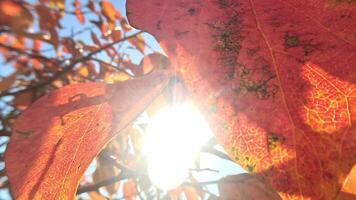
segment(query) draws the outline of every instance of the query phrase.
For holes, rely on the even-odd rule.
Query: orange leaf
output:
[[[77,73],[83,77],[88,77],[89,75],[89,71],[87,66],[86,65],[82,65],[78,68]]]
[[[106,19],[110,22],[114,22],[116,18],[116,10],[115,8],[110,2],[106,1],[102,1],[101,0],[100,5],[102,9],[102,12]]]
[[[153,53],[144,57],[141,61],[139,65],[142,70],[142,74],[146,74],[150,72],[155,68],[160,69],[164,69],[169,67],[169,61],[167,57],[159,53]]]
[[[81,24],[84,24],[85,20],[84,22],[84,16],[82,12],[81,11],[81,4],[79,0],[75,0],[73,3],[73,4],[75,8],[75,12],[74,10],[76,17]]]
[[[120,14],[111,3],[105,0],[100,2],[100,5],[102,9],[102,14],[104,15],[108,22],[110,29],[110,30],[114,30],[116,25],[115,21],[118,19],[120,20],[123,17]]]
[[[184,186],[183,189],[185,195],[187,199],[188,200],[197,200],[199,199],[199,195],[194,187],[190,186]]]
[[[14,30],[11,30],[18,33],[22,33],[23,31],[31,26],[33,22],[33,17],[30,11],[23,5],[21,3],[9,0],[3,0],[1,1],[0,2],[0,24],[3,25],[9,26]]]
[[[105,200],[108,198],[106,198],[101,195],[97,193],[99,192],[96,192],[92,191],[94,192],[89,192],[89,194],[90,200]]]
[[[12,136],[5,153],[6,169],[13,196],[17,199],[73,199],[80,180],[84,172],[93,159],[107,142],[111,140],[114,136],[140,114],[147,106],[161,91],[166,85],[170,75],[167,71],[156,71],[155,73],[139,78],[110,85],[99,83],[82,83],[63,87],[52,93],[41,98],[31,105],[14,123]]]
[[[349,173],[342,186],[341,192],[339,194],[337,198],[337,200],[341,200],[356,199],[356,165],[354,165],[352,169]]]
[[[126,181],[123,186],[123,193],[125,200],[133,200],[135,196],[137,196],[136,186],[136,182],[130,179]]]
[[[168,193],[172,200],[173,199],[178,199],[181,194],[182,194],[183,190],[183,189],[180,185],[179,187],[169,190]]]
[[[145,46],[145,42],[143,37],[141,36],[143,35],[137,35],[134,37],[132,37],[127,40],[137,49],[142,53],[144,54]]]
[[[119,41],[121,38],[121,31],[119,30],[113,30],[111,34],[111,36],[114,42],[115,41]]]
[[[32,50],[33,52],[37,52],[38,53],[41,47],[41,40],[36,39],[34,40],[33,41]]]
[[[219,181],[219,191],[221,199],[238,200],[256,200],[260,199],[269,200],[281,200],[281,198],[276,191],[269,186],[265,184],[252,175],[248,174],[241,174],[237,175],[227,176]]]

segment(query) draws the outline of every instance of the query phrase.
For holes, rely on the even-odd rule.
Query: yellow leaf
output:
[[[88,66],[83,65],[81,66],[80,66],[78,70],[78,74],[79,74],[83,77],[88,77],[89,75],[89,71],[87,67]]]
[[[107,83],[113,83],[123,81],[125,81],[132,78],[126,73],[124,72],[119,71],[121,72],[118,72],[114,74],[109,74],[105,76],[104,81]]]

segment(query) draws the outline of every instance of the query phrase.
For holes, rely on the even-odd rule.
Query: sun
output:
[[[185,103],[183,104],[164,108],[155,116],[150,120],[149,124],[143,145],[143,151],[148,159],[148,173],[153,184],[162,189],[166,189],[166,190],[174,188],[181,184],[187,176],[189,168],[193,167],[194,160],[200,149],[213,135],[207,123],[197,108],[191,103]]]

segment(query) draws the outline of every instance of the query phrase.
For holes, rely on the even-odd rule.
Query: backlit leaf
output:
[[[33,17],[30,11],[23,5],[21,3],[10,0],[4,0],[0,1],[0,25],[4,25],[9,26],[14,30],[12,31],[19,33],[23,32],[32,25],[33,21]]]
[[[199,200],[199,195],[194,187],[190,186],[187,186],[183,187],[183,190],[187,200]]]
[[[356,16],[354,0],[347,3],[317,0],[313,1],[273,0],[255,1],[257,0],[189,1],[132,0],[127,2],[129,23],[135,27],[152,33],[159,41],[178,73],[184,81],[192,98],[204,113],[220,143],[234,160],[250,172],[255,174],[278,191],[279,195],[284,199],[332,199],[337,196],[347,175],[356,162],[356,97],[356,39],[355,34],[356,24],[353,20]]]
[[[82,83],[63,87],[54,92],[39,99],[26,110],[14,123],[12,136],[5,153],[6,170],[11,187],[12,193],[16,199],[74,199],[78,184],[85,170],[104,145],[143,111],[147,106],[161,91],[169,79],[169,74],[165,71],[156,71],[150,75],[124,82],[108,85],[101,83]]]
[[[135,196],[137,196],[136,186],[136,182],[130,179],[126,181],[123,186],[123,193],[125,200],[133,200]]]
[[[143,35],[137,35],[134,37],[132,37],[127,40],[137,49],[142,53],[144,54],[145,46],[145,42],[143,37],[141,36]]]
[[[114,166],[108,163],[107,160],[104,159],[99,156],[97,160],[97,165],[96,169],[93,174],[93,181],[96,182],[105,180],[114,176],[118,176],[120,171],[117,168],[117,166]],[[103,187],[108,193],[110,196],[117,192],[120,184],[118,183],[120,182],[116,182],[116,183]],[[114,140],[109,143],[117,142]],[[120,149],[115,149],[118,150]]]
[[[75,8],[75,12],[74,10],[77,20],[82,24],[84,24],[84,16],[82,12],[81,11],[81,4],[79,0],[75,0],[73,3]]]
[[[101,1],[100,4],[102,11],[102,13],[105,17],[108,22],[110,30],[114,30],[116,26],[116,19],[120,19],[122,18],[120,14],[111,3],[105,0],[103,1]]]
[[[261,199],[266,200],[281,200],[281,198],[276,191],[275,191],[269,186],[265,184],[252,175],[248,174],[240,174],[238,175],[228,176],[219,181],[219,187],[220,199],[239,200],[257,200]]]
[[[146,56],[142,59],[139,65],[139,66],[142,70],[142,74],[140,75],[146,74],[152,71],[155,67],[158,69],[164,69],[169,67],[169,61],[166,56],[163,55],[158,53],[154,53]]]
[[[3,78],[0,82],[0,91],[2,91],[6,90],[11,87],[16,80],[17,74],[18,74],[16,71],[15,73],[11,74],[6,77]]]

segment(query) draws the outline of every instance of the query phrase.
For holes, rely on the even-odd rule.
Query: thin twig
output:
[[[47,80],[36,85],[28,87],[22,90],[20,90],[13,92],[4,92],[0,93],[0,97],[5,96],[13,95],[26,92],[28,91],[35,90],[42,87],[47,85],[60,77],[73,69],[76,65],[77,64],[90,59],[92,56],[108,48],[113,46],[118,43],[122,42],[128,39],[135,37],[140,34],[144,31],[140,31],[130,36],[123,38],[119,40],[106,45],[99,49],[91,52],[86,55],[79,58],[71,61],[70,64],[65,67],[60,71],[56,74]]]
[[[113,184],[114,183],[119,182],[119,181],[134,177],[134,174],[126,172],[122,172],[117,176],[112,177],[101,181],[99,181],[93,184],[85,186],[80,187],[77,191],[77,195],[81,194],[86,192],[95,191],[102,187]]]
[[[219,170],[212,169],[208,168],[200,168],[196,169],[189,169],[189,171],[197,171],[195,172],[207,171],[219,173]]]
[[[99,59],[93,57],[90,59],[99,63],[101,63],[114,69],[118,71],[122,72],[131,77],[135,77],[126,71],[122,69],[121,69],[117,66],[115,66],[109,63]]]
[[[201,152],[204,152],[209,153],[223,159],[233,162],[233,160],[226,154],[210,146],[204,146],[201,150]]]
[[[28,57],[37,59],[50,62],[54,63],[55,61],[54,59],[48,58],[39,54],[35,54],[27,52],[21,49],[17,48],[2,44],[3,43],[0,43],[0,47],[4,48],[11,51],[28,56]]]

